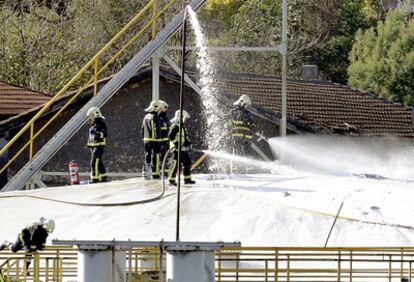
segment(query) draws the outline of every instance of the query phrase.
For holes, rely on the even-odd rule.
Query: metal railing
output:
[[[242,247],[238,248],[224,249],[217,254],[217,272],[216,281],[305,281],[309,282],[336,281],[359,281],[363,282],[400,281],[403,277],[412,282],[412,262],[414,258],[414,248],[286,248]]]
[[[233,247],[231,248],[224,248],[216,253],[216,282],[232,281],[248,282],[261,281],[293,281],[310,282],[337,281],[363,282],[400,281],[404,278],[413,282],[412,263],[414,259],[414,248],[397,247],[393,248],[340,248],[290,247],[284,248],[262,247]],[[47,247],[45,251],[34,254],[28,274],[24,274],[23,269],[26,258],[24,253],[13,254],[6,252],[0,252],[0,266],[6,281],[52,281],[56,282],[71,281],[76,281],[77,271],[77,253],[70,247]],[[126,282],[139,281],[160,281],[160,276],[165,282],[165,254],[156,248],[132,248],[127,251],[126,270]]]
[[[100,76],[118,59],[130,47],[146,32],[154,37],[157,31],[157,22],[177,0],[168,0],[163,7],[157,10],[157,2],[161,0],[150,0],[147,5],[132,19],[84,66],[81,69],[51,100],[45,104],[23,128],[9,141],[7,145],[0,150],[0,156],[10,149],[17,141],[24,138],[22,147],[16,150],[16,152],[3,167],[0,168],[0,174],[13,163],[25,150],[29,149],[29,160],[33,159],[34,149],[34,142],[37,137],[44,132],[45,129],[71,104],[79,97],[82,92],[89,87],[93,86],[95,95],[98,91],[98,84]],[[68,97],[68,101],[58,110],[42,125],[36,128],[35,123],[56,101],[64,97]],[[71,96],[67,95],[71,87],[75,87],[78,89]],[[151,19],[142,23],[147,17]],[[142,40],[148,40],[145,36]]]

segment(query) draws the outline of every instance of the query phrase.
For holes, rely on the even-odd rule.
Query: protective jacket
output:
[[[155,112],[151,112],[146,115],[145,116],[142,124],[141,131],[141,135],[143,139],[144,143],[150,142],[153,141],[157,142],[161,141],[162,136],[161,131],[160,123],[160,119],[157,113]]]
[[[166,140],[167,142],[169,141],[168,134],[169,134],[170,122],[167,116],[167,113],[165,112],[161,112],[159,115],[160,124],[161,136],[161,141],[165,142]]]
[[[243,107],[238,106],[231,111],[228,121],[224,126],[231,132],[231,136],[237,138],[241,138],[246,140],[250,140],[253,138],[253,134],[256,130],[256,126],[253,120],[249,111]]]
[[[46,240],[48,236],[48,233],[46,229],[41,225],[37,223],[33,223],[25,228],[20,232],[19,237],[21,243],[27,251],[43,250],[45,246]]]
[[[170,141],[170,148],[177,150],[178,148],[179,136],[180,138],[179,129],[179,124],[174,122],[171,126],[170,131],[168,136]],[[188,137],[188,133],[186,128],[183,124],[182,128],[181,139],[181,151],[190,151],[191,143]]]
[[[88,147],[93,147],[102,146],[106,145],[107,132],[107,128],[103,118],[99,117],[94,119],[94,121],[89,129],[89,135],[88,144],[87,142]]]

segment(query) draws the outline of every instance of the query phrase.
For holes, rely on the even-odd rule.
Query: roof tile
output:
[[[0,115],[16,115],[24,112],[35,107],[45,103],[51,99],[51,95],[32,90],[2,81],[0,81]]]

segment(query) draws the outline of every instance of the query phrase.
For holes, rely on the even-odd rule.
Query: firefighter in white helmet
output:
[[[90,119],[91,123],[89,130],[89,137],[87,145],[90,149],[91,154],[90,171],[90,177],[92,182],[107,182],[107,173],[103,162],[103,158],[104,148],[106,144],[107,133],[107,129],[104,116],[101,113],[100,109],[96,107],[92,107],[87,111],[87,115]]]
[[[190,154],[191,147],[191,143],[188,136],[188,132],[185,123],[189,120],[190,116],[187,111],[183,110],[182,113],[182,119],[183,123],[181,129],[181,144],[180,161],[183,166],[184,184],[196,184],[191,178],[191,168],[192,164]],[[168,136],[170,141],[170,147],[173,151],[173,157],[169,171],[169,175],[168,177],[170,185],[177,185],[175,180],[177,171],[178,163],[178,150],[180,138],[179,130],[180,118],[180,112],[181,111],[177,110],[174,117],[171,121],[171,126],[170,131]]]
[[[160,123],[161,134],[160,153],[160,158],[161,162],[162,162],[169,148],[169,140],[168,136],[170,127],[170,120],[169,120],[167,112],[169,108],[169,106],[165,101],[161,100],[159,100],[160,106],[160,111],[159,115]]]
[[[150,104],[148,108],[144,109],[147,113],[144,118],[141,129],[141,137],[143,138],[145,154],[145,162],[143,172],[143,176],[147,179],[160,179],[160,148],[162,139],[160,121],[159,115],[161,107],[160,106],[160,102],[157,100],[153,100]]]
[[[26,256],[25,271],[28,269],[31,262],[31,254],[34,252],[43,250],[45,246],[48,235],[53,232],[55,228],[55,224],[54,220],[41,217],[38,221],[28,225],[20,231],[14,244],[6,240],[0,246],[0,251],[6,248],[11,252],[15,253],[23,249],[28,255]]]
[[[231,110],[230,114],[227,118],[227,123],[226,121],[225,126],[229,132],[231,142],[230,146],[233,154],[243,156],[248,156],[252,155],[251,143],[256,130],[256,126],[252,118],[250,113],[247,109],[253,105],[249,96],[244,94],[245,95],[241,95],[237,101],[233,103],[234,108]],[[238,167],[231,161],[230,170],[231,173],[240,173],[242,169]],[[247,173],[249,169],[248,167],[245,167],[245,172]]]

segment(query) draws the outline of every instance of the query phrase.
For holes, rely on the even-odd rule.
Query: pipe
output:
[[[180,91],[180,97],[179,132],[178,150],[177,155],[177,174],[178,172],[177,181],[177,201],[176,224],[176,242],[180,241],[180,190],[181,186],[180,181],[181,177],[181,151],[182,143],[181,145],[182,133],[182,115],[184,102],[183,99],[184,83],[185,69],[186,37],[187,19],[186,21],[188,10],[188,6],[186,6],[184,10],[183,23],[182,46],[181,76]]]

